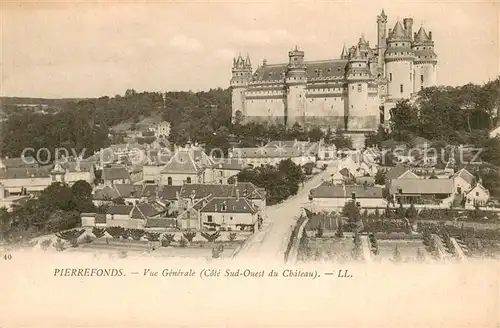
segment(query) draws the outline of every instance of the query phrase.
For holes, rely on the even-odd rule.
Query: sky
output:
[[[250,54],[254,71],[265,57],[269,64],[288,62],[287,53],[296,45],[305,52],[305,61],[338,58],[344,43],[348,46],[354,45],[363,33],[373,46],[377,43],[376,16],[384,9],[388,17],[388,28],[392,28],[398,19],[414,17],[414,32],[422,26],[432,33],[438,58],[438,84],[461,85],[471,82],[482,83],[499,75],[500,59],[500,1],[463,1],[449,2],[359,1],[245,2],[233,0],[216,2],[200,1],[120,3],[111,1],[86,3],[1,3],[1,76],[0,95],[51,98],[113,96],[133,87],[136,91],[196,91],[229,86],[233,56]]]

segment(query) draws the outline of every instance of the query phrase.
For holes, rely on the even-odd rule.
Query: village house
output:
[[[106,214],[92,213],[81,213],[80,215],[82,228],[94,228],[92,227],[101,228],[106,228]]]
[[[350,172],[348,168],[343,168],[330,175],[330,182],[335,185],[348,184],[353,184],[356,180],[356,179],[352,173]]]
[[[0,183],[0,209],[4,208],[8,211],[11,211],[14,206],[22,204],[31,198],[29,197],[31,196],[15,195],[10,195],[3,185],[3,184]]]
[[[318,160],[327,161],[336,159],[337,149],[335,145],[333,144],[329,145],[325,143],[324,139],[321,139],[318,144],[317,158]]]
[[[115,184],[122,184],[131,183],[130,177],[129,173],[125,167],[121,166],[119,167],[104,167],[102,173],[102,180],[104,181],[104,185],[109,186],[111,186]]]
[[[464,168],[454,174],[453,177],[455,189],[455,193],[460,195],[464,195],[468,193],[472,188],[474,184],[475,180],[475,178],[473,174],[472,174]]]
[[[170,134],[171,128],[171,126],[169,122],[163,121],[156,124],[151,127],[149,127],[149,131],[151,131],[153,132],[155,137],[159,138],[161,137],[168,138]]]
[[[382,188],[378,187],[351,185],[345,185],[339,186],[324,182],[319,186],[310,190],[310,194],[309,198],[315,211],[341,209],[350,201],[354,201],[356,205],[362,208],[376,208],[385,207],[387,203],[383,196]]]
[[[234,158],[223,158],[219,159],[214,159],[214,164],[213,168],[214,172],[214,179],[216,183],[223,184],[228,184],[228,179],[235,176],[241,171],[245,168],[245,165],[241,163],[238,159]]]
[[[203,150],[199,147],[192,147],[189,143],[186,148],[179,148],[164,167],[160,171],[159,180],[160,184],[169,185],[179,185],[195,183],[209,183],[213,181],[213,162],[211,158],[205,154]]]
[[[240,230],[239,228],[242,224],[244,228],[246,226],[256,225],[258,218],[258,208],[250,201],[245,198],[235,197],[215,197],[206,203],[200,210],[200,219],[203,227],[209,228],[212,227],[217,227],[221,230]]]
[[[167,216],[173,215],[179,211],[179,194],[182,187],[180,186],[154,185],[145,185],[141,192],[141,201],[156,202],[163,206],[167,209]]]
[[[107,209],[106,216],[106,226],[118,226],[131,229],[141,229],[145,228],[147,219],[152,218],[161,218],[161,217],[165,210],[160,204],[142,203],[141,204],[129,205],[112,205]]]
[[[386,187],[389,188],[391,184],[392,180],[399,179],[419,179],[420,177],[407,167],[402,165],[395,165],[397,166],[391,168],[386,171],[385,175],[385,179]]]
[[[487,204],[490,197],[490,193],[489,190],[484,187],[481,182],[478,182],[466,195],[466,201],[465,206],[468,207],[483,207]]]
[[[439,205],[450,204],[453,202],[454,186],[453,179],[416,179],[401,178],[397,179],[392,179],[390,184],[389,191],[393,198],[394,203],[411,204],[432,204]]]
[[[27,194],[38,195],[51,184],[54,180],[49,168],[45,167],[17,167],[15,168],[10,168],[0,169],[0,183],[4,185],[5,189],[9,192],[10,195],[23,195]]]

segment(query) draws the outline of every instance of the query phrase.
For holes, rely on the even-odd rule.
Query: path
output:
[[[300,210],[304,203],[308,200],[309,190],[320,184],[322,180],[328,179],[330,172],[325,170],[304,183],[304,187],[301,187],[296,195],[289,198],[282,203],[267,207],[267,218],[264,222],[262,230],[254,234],[249,241],[242,249],[236,257],[238,259],[254,259],[265,260],[284,261],[284,254],[288,244],[290,236],[296,221],[300,214]]]
[[[368,236],[366,235],[362,235],[360,236],[362,244],[363,255],[365,262],[370,263],[372,262],[370,245]]]

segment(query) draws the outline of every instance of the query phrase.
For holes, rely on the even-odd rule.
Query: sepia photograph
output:
[[[53,1],[49,2],[5,1],[0,6],[0,328],[23,327],[448,327],[500,328],[500,2],[492,1],[203,1]]]

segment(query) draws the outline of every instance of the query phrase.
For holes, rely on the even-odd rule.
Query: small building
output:
[[[475,206],[481,207],[486,206],[490,197],[490,193],[488,189],[485,188],[482,184],[478,182],[466,195],[466,206],[472,206],[477,207]]]
[[[453,177],[455,188],[455,193],[457,194],[464,195],[468,193],[472,188],[474,184],[475,180],[475,178],[473,174],[472,174],[464,168],[463,168],[457,172],[453,175]]]
[[[224,230],[238,230],[241,225],[247,226],[256,224],[258,218],[257,214],[258,210],[251,201],[249,201],[245,198],[221,197],[213,198],[209,201],[200,209],[200,217],[202,226],[209,228],[208,227],[216,226]]]
[[[29,194],[38,195],[45,189],[54,182],[54,181],[49,168],[45,167],[16,167],[8,168],[0,169],[0,181],[4,186],[6,191],[8,191],[10,195],[22,195]]]
[[[161,168],[159,176],[159,183],[166,185],[179,185],[197,183],[209,183],[213,181],[213,177],[212,170],[213,162],[211,158],[205,154],[201,148],[188,145],[186,148],[178,149],[163,168]]]
[[[405,179],[392,179],[389,190],[395,203],[410,204],[434,204],[438,205],[447,199],[449,199],[454,193],[454,186],[453,179]]]
[[[215,183],[223,184],[227,184],[230,177],[234,177],[247,166],[242,161],[235,158],[222,158],[220,159],[214,159],[214,167],[213,165]]]
[[[131,183],[130,177],[129,173],[125,167],[105,167],[102,172],[102,178],[104,182],[105,185],[110,186],[116,184],[122,184]]]
[[[351,185],[334,185],[326,182],[315,188],[310,190],[310,199],[315,210],[323,210],[343,208],[349,201],[355,201],[357,205],[363,208],[376,208],[385,207],[387,203],[383,196],[382,188],[378,187]]]

